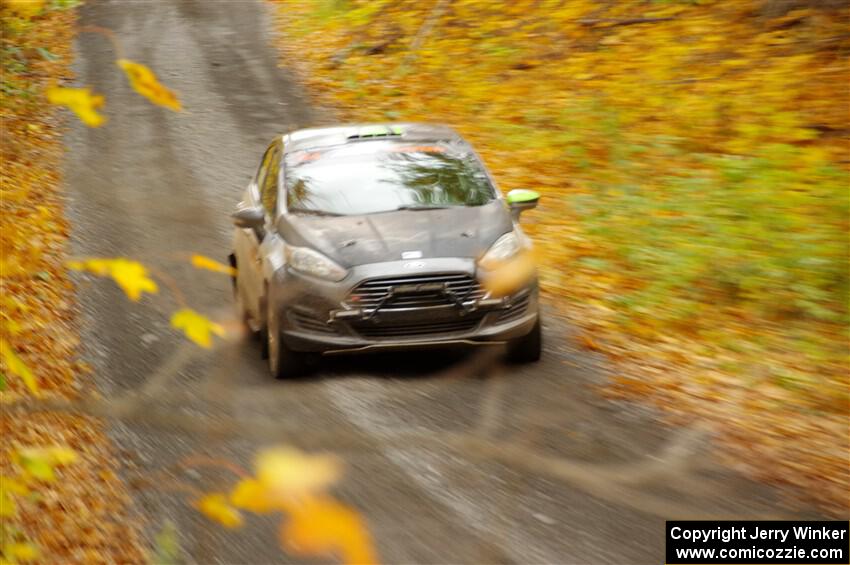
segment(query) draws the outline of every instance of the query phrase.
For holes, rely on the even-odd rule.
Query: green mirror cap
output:
[[[395,136],[399,136],[404,133],[402,127],[398,125],[378,125],[364,126],[359,128],[356,137],[368,137]]]
[[[507,192],[507,202],[510,204],[530,202],[540,199],[540,194],[536,191],[525,189],[515,189]]]

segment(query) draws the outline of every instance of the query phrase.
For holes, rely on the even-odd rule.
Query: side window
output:
[[[255,176],[256,184],[259,192],[262,187],[268,170],[268,166],[275,149],[273,145],[265,152],[262,158],[258,171]]]
[[[276,145],[271,148],[269,159],[262,164],[265,168],[264,175],[259,186],[262,204],[271,218],[275,217],[278,192],[278,181],[280,166],[280,160],[281,154],[279,146]]]

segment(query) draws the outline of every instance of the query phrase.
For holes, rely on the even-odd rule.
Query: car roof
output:
[[[287,151],[294,151],[342,145],[358,141],[382,139],[415,142],[465,142],[458,133],[447,125],[409,122],[405,123],[388,122],[386,123],[365,123],[296,130],[284,136]]]

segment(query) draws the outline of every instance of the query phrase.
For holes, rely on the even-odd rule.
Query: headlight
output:
[[[523,243],[515,232],[510,232],[498,238],[479,261],[479,265],[485,269],[491,270],[507,260],[516,256],[523,249]]]
[[[347,275],[347,271],[325,256],[313,250],[306,248],[290,246],[286,246],[285,250],[285,254],[288,266],[297,271],[320,278],[333,281],[340,281]]]

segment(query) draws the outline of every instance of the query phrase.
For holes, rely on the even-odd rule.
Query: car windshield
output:
[[[379,213],[402,209],[416,210],[460,206],[481,206],[495,199],[495,192],[479,160],[467,146],[455,143],[439,143],[424,145],[382,141],[361,141],[327,149],[297,151],[287,155],[285,171],[288,210],[292,212],[318,212],[337,215],[353,215]]]

